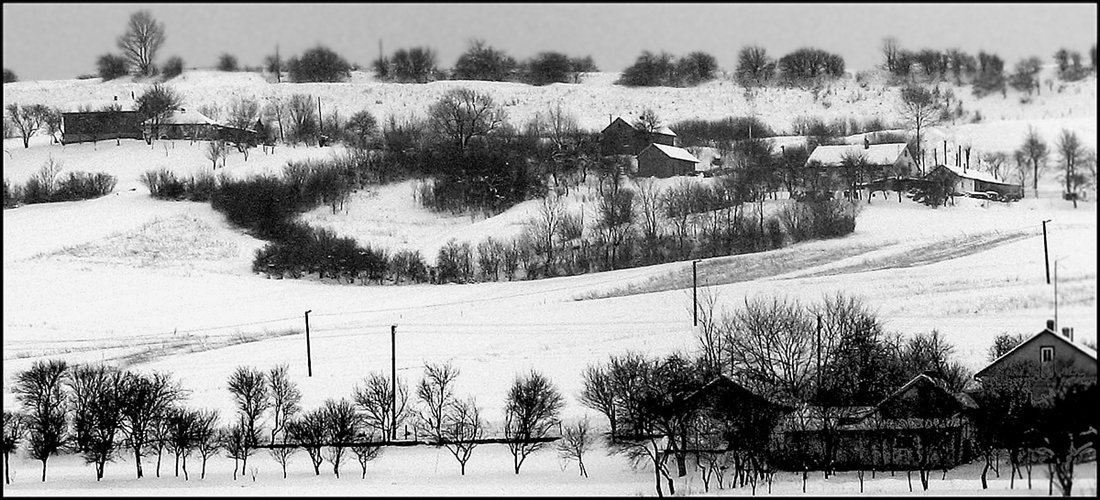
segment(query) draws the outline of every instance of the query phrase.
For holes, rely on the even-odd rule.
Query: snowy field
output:
[[[600,427],[607,422],[577,402],[584,367],[632,349],[655,355],[692,350],[690,261],[547,280],[460,285],[348,286],[305,280],[271,280],[249,272],[253,252],[264,243],[234,229],[206,203],[155,201],[137,179],[146,169],[165,167],[183,175],[211,168],[197,143],[161,141],[150,147],[139,140],[63,146],[37,136],[26,150],[18,139],[4,140],[3,177],[22,183],[49,157],[61,160],[66,171],[109,172],[120,179],[114,193],[96,200],[26,206],[3,211],[3,405],[16,406],[10,390],[13,377],[36,360],[57,357],[73,362],[105,361],[134,369],[171,371],[190,393],[189,406],[233,411],[225,379],[240,364],[264,369],[287,362],[307,409],[351,393],[370,371],[389,372],[389,325],[397,324],[397,376],[414,385],[426,362],[452,361],[460,370],[457,395],[475,395],[493,431],[502,424],[505,393],[514,376],[534,368],[550,377],[564,393],[566,422],[588,415]],[[732,307],[746,297],[778,293],[809,301],[840,291],[860,297],[877,311],[888,329],[908,335],[939,329],[971,370],[983,367],[991,340],[1001,332],[1036,333],[1053,314],[1053,288],[1044,282],[1042,220],[1049,219],[1050,260],[1058,259],[1058,316],[1060,325],[1075,327],[1077,341],[1096,340],[1097,213],[1095,200],[1073,205],[1060,199],[1055,172],[1041,180],[1039,196],[1009,205],[965,199],[936,210],[896,198],[863,204],[855,234],[837,240],[805,242],[773,252],[709,259],[699,265],[700,281]],[[229,460],[212,459],[204,481],[196,481],[197,461],[190,460],[191,482],[173,476],[167,462],[160,478],[133,479],[133,464],[124,458],[107,466],[103,482],[75,455],[50,459],[47,483],[39,483],[40,465],[20,455],[11,462],[16,478],[5,494],[139,495],[454,494],[516,495],[653,494],[652,471],[632,471],[626,459],[595,449],[585,461],[592,477],[581,478],[548,450],[532,456],[516,478],[504,445],[484,445],[475,450],[464,478],[446,450],[430,448],[388,450],[370,466],[364,481],[352,456],[336,480],[326,464],[315,478],[304,454],[291,458],[291,478],[283,480],[277,463],[261,453],[250,460],[257,477],[232,482]],[[257,75],[193,72],[173,81],[191,107],[237,95],[312,93],[345,112],[368,108],[383,121],[389,114],[420,113],[445,89],[465,83],[495,93],[514,118],[528,116],[560,99],[582,117],[582,125],[601,129],[607,113],[635,115],[650,102],[667,121],[746,114],[748,103],[733,84],[714,82],[697,89],[627,89],[610,85],[614,75],[594,74],[581,84],[534,88],[519,84],[439,82],[423,86],[375,83],[360,73],[348,84],[269,84]],[[429,257],[451,237],[472,242],[517,232],[537,201],[528,201],[490,219],[433,214],[413,201],[413,181],[354,194],[345,211],[335,214],[321,206],[302,219],[389,249],[418,249]],[[1063,127],[1077,132],[1088,147],[1096,148],[1095,77],[1020,106],[1016,92],[976,100],[961,90],[967,109],[981,109],[982,123],[941,126],[944,137],[965,138],[979,151],[1008,151],[1018,145],[1031,124],[1051,143]],[[892,117],[894,97],[846,82],[827,109],[799,90],[770,90],[755,100],[755,113],[781,129],[798,115]],[[84,80],[4,84],[4,102],[46,102],[63,108],[105,103],[138,84]],[[928,494],[1047,494],[1045,473],[1036,468],[1036,485],[1008,490],[1007,474],[982,492],[978,466],[971,464],[934,478]],[[274,154],[230,155],[225,172],[235,176],[278,171],[287,160],[331,155],[339,148],[279,147]],[[844,495],[860,493],[854,473],[810,481],[807,494]],[[906,477],[867,478],[867,494],[908,495]],[[1081,466],[1074,494],[1095,496],[1096,465]],[[801,494],[800,475],[779,474],[771,494]],[[313,377],[306,377],[303,312],[310,309]],[[677,483],[678,492],[703,493],[701,479],[694,475]],[[589,193],[582,187],[570,202],[583,203]],[[857,88],[864,96],[845,101]],[[721,494],[752,494],[746,488]]]

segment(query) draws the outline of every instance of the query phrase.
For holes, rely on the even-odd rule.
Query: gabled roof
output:
[[[677,135],[666,125],[665,125],[652,132],[657,134],[675,137]]]
[[[608,126],[601,130],[601,134],[602,133],[607,130],[613,126],[618,122],[620,122],[625,125],[631,129],[636,130],[634,126],[625,120],[620,117],[616,117]]]
[[[643,152],[651,148],[655,148],[664,155],[674,159],[688,161],[696,163],[700,161],[687,150],[677,147],[658,144],[651,144],[651,145],[641,151]]]
[[[699,398],[704,397],[717,391],[721,391],[728,395],[736,395],[740,397],[756,400],[787,411],[793,410],[794,408],[786,404],[765,396],[757,394],[725,375],[719,375],[712,380],[701,387],[701,388],[687,396],[686,401],[693,401]]]
[[[816,161],[825,166],[840,166],[847,155],[862,155],[870,165],[891,165],[895,163],[905,150],[907,144],[901,143],[871,145],[866,147],[861,144],[845,145],[817,146],[806,161]]]
[[[937,169],[941,167],[946,169],[956,175],[960,177],[991,183],[1006,185],[1013,185],[995,177],[987,172],[983,172],[972,169],[964,169],[957,167],[945,165],[939,165]]]
[[[196,111],[183,108],[169,112],[160,118],[160,125],[217,125],[215,121]],[[154,119],[151,118],[144,121],[143,124],[151,124]]]
[[[1023,341],[1008,351],[974,374],[975,379],[980,377],[994,366],[1013,355],[1016,351],[1044,336],[1049,335],[1060,341],[1064,344],[1068,345],[1096,361],[1096,352],[1069,340],[1064,336],[1044,328],[1043,330],[1035,334],[1031,337]]]
[[[964,408],[975,408],[976,404],[971,397],[962,393],[957,393],[947,388],[943,380],[930,376],[925,373],[921,373],[888,396],[875,407],[877,408],[893,399],[898,397],[914,386],[921,383],[930,385],[943,392],[951,396]]]

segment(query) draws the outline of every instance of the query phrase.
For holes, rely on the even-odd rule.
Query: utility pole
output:
[[[701,261],[697,259],[692,262],[693,278],[693,326],[698,326],[698,313],[697,290],[697,263]]]
[[[821,385],[821,341],[820,337],[821,333],[821,317],[819,313],[816,317],[816,344],[817,386],[815,394],[820,397]]]
[[[395,339],[397,324],[391,325],[391,435],[390,440],[396,440],[396,432],[397,428],[396,417],[396,399],[397,395],[396,378],[396,356]]]
[[[1046,276],[1046,280],[1047,284],[1051,284],[1050,270],[1049,257],[1048,253],[1047,232],[1047,228],[1046,224],[1051,221],[1050,219],[1042,221],[1043,231],[1044,253],[1044,257]]]
[[[1054,265],[1054,320],[1055,326],[1054,330],[1057,334],[1058,330],[1058,299],[1057,278],[1057,274],[1058,264],[1060,259],[1056,259]]]
[[[309,315],[312,310],[306,310],[305,313],[305,328],[306,336],[307,358],[307,372],[309,377],[312,377],[311,358],[310,346],[309,325]]]

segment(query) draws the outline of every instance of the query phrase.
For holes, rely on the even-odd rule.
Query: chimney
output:
[[[1046,322],[1046,330],[1053,332],[1055,331],[1055,324],[1054,320],[1050,319],[1049,318]]]
[[[1068,340],[1072,342],[1073,340],[1073,335],[1074,331],[1073,327],[1064,327],[1063,326],[1062,331],[1063,336],[1067,338]]]

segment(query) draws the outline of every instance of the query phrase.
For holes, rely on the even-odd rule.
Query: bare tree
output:
[[[554,256],[554,237],[557,233],[565,215],[565,209],[562,200],[555,196],[546,196],[538,206],[536,215],[528,221],[528,226],[535,238],[536,248],[546,255],[544,266],[547,276],[551,273]]]
[[[389,378],[380,372],[372,372],[365,381],[365,387],[355,387],[353,399],[355,403],[364,414],[364,423],[369,430],[375,431],[384,439],[396,438],[397,430],[407,417],[409,412],[408,403],[408,386],[402,382],[398,381],[396,398]],[[396,399],[396,407],[393,405]]]
[[[1067,198],[1072,200],[1076,209],[1079,195],[1078,188],[1086,182],[1087,178],[1080,170],[1081,163],[1087,155],[1087,151],[1076,134],[1067,130],[1063,129],[1056,146],[1062,165],[1062,174]]]
[[[472,139],[486,136],[503,125],[506,112],[495,103],[490,95],[477,92],[467,88],[456,88],[446,93],[428,109],[428,121],[430,128],[441,138],[452,143],[460,150],[464,150]]]
[[[647,132],[656,132],[660,127],[661,121],[655,110],[650,108],[646,108],[634,123],[635,128],[640,131]]]
[[[227,457],[233,459],[234,465],[233,476],[234,482],[237,478],[239,469],[243,476],[245,469],[238,464],[252,453],[252,448],[248,445],[247,425],[238,414],[237,420],[232,424],[219,430],[219,440],[221,444],[221,448]]]
[[[206,158],[212,161],[212,169],[216,170],[219,160],[222,160],[224,165],[224,160],[228,153],[224,141],[218,140],[212,140],[208,142],[207,146],[204,150],[204,154]]]
[[[636,194],[638,211],[640,215],[641,231],[648,257],[652,260],[652,254],[655,250],[657,241],[661,234],[660,216],[664,193],[652,178],[639,179]]]
[[[48,113],[48,108],[40,104],[25,106],[21,106],[16,103],[9,103],[6,108],[10,121],[20,133],[25,148],[29,148],[29,138],[42,127]]]
[[[473,397],[466,400],[457,401],[450,405],[445,416],[446,421],[441,430],[441,440],[446,447],[460,464],[461,475],[465,475],[465,467],[473,451],[478,445],[477,441],[483,437],[484,429],[484,423],[480,417],[480,411]]]
[[[380,456],[383,449],[380,445],[374,443],[378,441],[383,441],[385,438],[369,429],[357,438],[362,443],[351,447],[361,468],[362,474],[361,478],[365,479],[367,468],[367,464]]]
[[[150,76],[156,73],[156,68],[154,62],[156,55],[165,40],[165,32],[163,23],[158,23],[148,10],[141,10],[131,15],[125,34],[118,38],[117,45],[123,52],[124,56],[139,76]]]
[[[883,41],[881,48],[883,59],[884,67],[889,73],[894,73],[899,56],[902,51],[898,40],[894,37],[886,37]]]
[[[577,421],[575,424],[563,426],[563,435],[556,445],[560,458],[567,460],[575,460],[578,465],[580,475],[587,478],[588,476],[583,460],[584,454],[593,448],[594,442],[592,435],[589,434],[589,422],[587,416],[583,420]]]
[[[313,99],[309,95],[299,94],[294,94],[286,103],[286,110],[289,120],[291,135],[293,142],[308,142],[307,139],[318,135],[318,122],[319,118],[315,118],[314,113],[315,108]]]
[[[288,422],[287,433],[308,453],[316,475],[319,475],[319,467],[323,460],[322,448],[326,441],[326,421],[324,407],[305,412],[298,420]]]
[[[921,140],[921,129],[934,125],[939,122],[943,105],[939,97],[924,87],[914,84],[902,88],[900,92],[900,102],[899,111],[909,126],[915,129],[915,142],[917,149],[914,159],[918,161],[923,171],[925,167],[923,160],[923,144]]]
[[[545,438],[554,427],[560,422],[559,415],[564,403],[562,396],[550,380],[540,373],[532,371],[525,377],[517,377],[509,391],[505,411],[505,437],[509,440],[508,447],[513,456],[514,471],[518,475],[521,467],[528,455],[545,447],[546,442],[531,442],[531,440]]]
[[[156,435],[155,428],[175,403],[182,397],[183,392],[167,373],[154,373],[150,375],[134,374],[128,384],[125,395],[126,403],[123,407],[123,429],[126,439],[126,445],[133,451],[138,478],[144,477],[141,462],[142,454]]]
[[[766,50],[762,47],[753,45],[742,48],[739,53],[736,74],[738,81],[745,85],[761,85],[766,83],[772,79],[775,73],[776,63],[766,54]]]
[[[256,447],[260,440],[260,434],[262,425],[259,421],[265,411],[271,407],[272,403],[265,373],[249,367],[239,366],[229,378],[227,387],[236,405],[239,419],[237,425],[242,426],[241,447],[239,455],[242,462],[241,467],[242,475],[246,469],[248,457]]]
[[[686,255],[684,244],[689,228],[690,217],[693,212],[692,182],[684,179],[674,186],[663,191],[661,199],[661,204],[664,214],[673,225],[675,229],[678,242],[679,251],[681,255]]]
[[[339,400],[327,399],[323,406],[325,425],[325,435],[329,445],[325,457],[333,466],[335,476],[339,479],[339,467],[347,444],[356,437],[356,433],[360,423],[360,416],[356,413],[354,405],[346,399],[342,398]]]
[[[1017,158],[1022,158],[1032,167],[1032,173],[1033,189],[1037,198],[1037,184],[1041,170],[1045,169],[1046,161],[1050,152],[1047,145],[1037,131],[1033,126],[1029,126],[1028,132],[1021,147],[1016,152]]]
[[[614,189],[606,192],[601,196],[597,207],[600,217],[598,226],[605,232],[607,241],[611,246],[611,252],[609,262],[611,269],[615,269],[618,248],[629,238],[633,231],[634,213],[634,192],[626,189]]]
[[[284,363],[271,369],[266,379],[269,385],[273,423],[272,422],[271,443],[275,443],[277,436],[281,433],[286,436],[287,422],[294,419],[301,409],[300,403],[302,396],[301,392],[296,383],[289,379],[289,366]]]
[[[208,458],[214,455],[220,450],[221,444],[218,432],[218,413],[214,410],[199,410],[198,417],[193,428],[195,448],[199,452],[202,462],[200,479],[204,479],[205,475],[206,465]]]
[[[23,439],[26,432],[26,418],[24,414],[8,410],[4,410],[3,415],[3,426],[2,449],[4,456],[5,484],[10,484],[10,455],[18,450],[19,444]]]
[[[55,107],[42,109],[42,118],[45,131],[50,135],[52,144],[57,144],[58,142],[57,134],[61,132],[62,126],[62,121],[63,117],[60,109]]]
[[[352,140],[352,145],[359,149],[367,149],[372,143],[379,133],[379,129],[377,121],[371,113],[365,109],[352,115],[349,119],[346,128]]]
[[[573,114],[566,111],[559,100],[556,106],[549,108],[546,115],[546,131],[556,147],[560,150],[565,148],[568,142],[575,137],[580,130],[577,117]]]
[[[169,439],[169,446],[175,457],[175,474],[178,478],[181,461],[185,480],[189,480],[189,475],[187,469],[187,458],[199,445],[200,430],[198,428],[201,420],[204,416],[202,411],[182,408],[176,408],[168,415]]]
[[[72,368],[67,383],[70,389],[75,443],[83,455],[86,462],[94,464],[97,482],[102,479],[106,462],[113,461],[122,443],[115,437],[121,434],[125,386],[130,380],[128,375],[102,365],[77,365]]]
[[[584,386],[579,398],[580,402],[587,407],[597,410],[606,416],[609,422],[610,430],[610,439],[614,441],[617,430],[617,401],[614,381],[609,370],[601,365],[588,365],[582,376]]]
[[[151,136],[147,139],[151,141],[160,137],[159,126],[164,117],[169,113],[179,108],[183,101],[181,95],[172,87],[156,83],[136,98],[135,103],[136,109],[144,120],[149,120]]]
[[[442,439],[443,425],[448,408],[454,404],[455,400],[453,385],[460,372],[449,363],[441,364],[425,364],[424,378],[420,382],[417,389],[418,398],[425,407],[420,413],[419,420],[437,441]]]
[[[46,482],[46,464],[50,456],[57,454],[68,441],[66,413],[67,409],[64,385],[67,375],[67,364],[61,360],[37,361],[30,368],[17,374],[12,391],[27,413],[27,428],[29,435],[28,456],[42,462],[42,481]]]
[[[234,127],[245,129],[252,127],[256,122],[260,115],[260,106],[258,101],[253,98],[238,96],[231,101],[229,105],[228,112],[229,119],[227,124]]]

